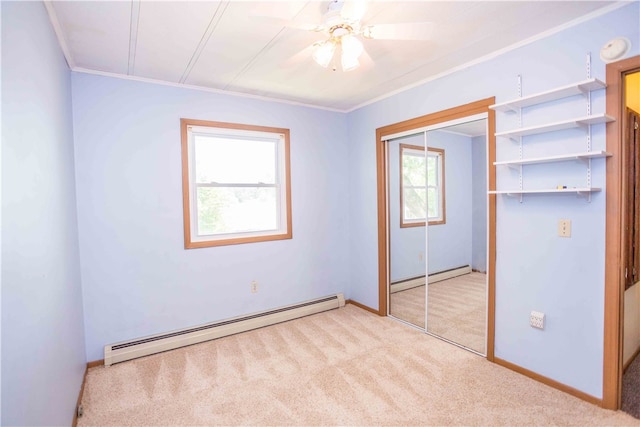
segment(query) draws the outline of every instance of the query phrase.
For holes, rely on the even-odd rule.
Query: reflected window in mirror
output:
[[[445,154],[444,149],[428,148],[426,157],[424,147],[406,144],[400,144],[400,207],[401,211],[400,220],[400,228],[424,226],[427,220],[429,225],[445,224],[445,205],[444,158]]]

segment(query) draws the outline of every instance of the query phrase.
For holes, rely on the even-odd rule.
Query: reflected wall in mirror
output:
[[[426,158],[424,148],[424,132],[410,136],[391,140],[387,144],[388,156],[389,234],[390,273],[389,300],[389,313],[393,316],[421,328],[425,328],[425,313],[426,293],[425,289],[426,251],[425,218],[427,214],[426,195],[428,191],[426,175]]]
[[[389,259],[390,263],[389,312],[392,316],[424,329],[429,333],[441,337],[482,354],[486,354],[487,284],[487,156],[486,118],[453,125],[441,124],[434,129],[408,136],[392,139],[387,142],[388,176]]]
[[[439,225],[430,226],[427,235],[427,248],[428,272],[426,323],[427,332],[441,337],[482,354],[486,354],[487,284],[487,157],[486,119],[451,126],[426,132],[426,146],[443,149],[446,154],[446,186],[445,201],[447,209],[445,222]]]

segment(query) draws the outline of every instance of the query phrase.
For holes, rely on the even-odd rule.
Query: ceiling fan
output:
[[[321,24],[311,28],[311,31],[324,33],[327,38],[316,42],[311,46],[312,58],[322,67],[328,67],[338,52],[340,59],[342,71],[350,71],[359,67],[361,55],[365,54],[363,45],[360,39],[387,40],[430,40],[432,29],[432,22],[423,22],[388,24],[380,24],[368,25],[362,22],[366,9],[366,0],[332,0],[328,5]],[[334,60],[333,67],[334,72],[337,68]]]

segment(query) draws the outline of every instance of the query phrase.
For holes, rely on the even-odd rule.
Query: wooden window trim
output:
[[[422,146],[418,146],[409,144],[400,144],[399,156],[400,192],[400,228],[423,227],[425,226],[425,221],[411,222],[404,222],[404,190],[403,157],[403,150],[407,149],[419,151],[423,151],[426,149]],[[428,225],[441,225],[446,224],[446,203],[445,180],[445,150],[438,148],[428,147],[427,152],[438,152],[441,156],[441,169],[440,173],[441,177],[440,193],[441,203],[442,219],[428,221]]]
[[[292,239],[291,181],[290,168],[290,129],[221,122],[200,120],[181,118],[181,145],[182,167],[183,213],[183,221],[184,243],[185,249],[190,249],[270,241]],[[284,135],[284,164],[281,166],[285,168],[284,174],[285,182],[281,186],[285,192],[285,205],[282,209],[286,215],[286,229],[284,233],[279,230],[273,234],[202,241],[193,241],[191,234],[191,197],[190,190],[188,131],[188,126],[197,126],[240,130],[264,132]]]

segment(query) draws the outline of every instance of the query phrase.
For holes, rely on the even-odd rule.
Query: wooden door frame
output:
[[[495,190],[496,178],[494,161],[496,153],[495,132],[495,111],[488,108],[495,103],[495,96],[456,107],[389,125],[376,129],[377,192],[378,224],[378,275],[379,279],[378,294],[378,314],[382,316],[388,316],[388,291],[387,287],[389,267],[388,238],[387,186],[385,144],[384,137],[394,134],[483,113],[487,113],[488,133],[488,160],[488,190]],[[496,194],[490,194],[488,201],[488,259],[487,340],[486,359],[494,361],[495,315],[495,273],[496,251]]]
[[[606,213],[604,307],[603,393],[602,407],[615,410],[620,409],[621,399],[622,377],[624,278],[622,263],[624,254],[623,215],[623,201],[624,179],[626,169],[623,157],[623,133],[627,118],[623,111],[624,89],[623,79],[625,74],[640,69],[640,55],[606,65],[606,113],[617,120],[606,125],[606,150],[613,155],[606,161]]]

